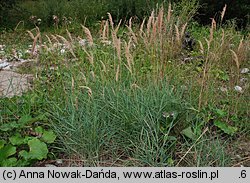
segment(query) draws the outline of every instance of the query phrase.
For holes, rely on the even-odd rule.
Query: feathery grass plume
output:
[[[156,43],[155,39],[156,41],[157,29],[158,20],[157,19],[151,23],[153,24],[152,28],[152,31],[150,39],[150,43],[151,45],[153,41],[154,42]]]
[[[73,43],[73,39],[70,32],[69,33],[68,29],[66,29],[67,34],[71,42],[72,43]]]
[[[239,61],[238,56],[235,51],[234,52],[231,48],[230,50],[232,53],[233,60],[234,60],[238,70],[238,72],[240,68],[240,64]]]
[[[87,58],[92,66],[94,65],[94,57],[92,52],[90,53],[88,53],[86,49],[83,47],[84,52],[87,54]]]
[[[107,13],[109,18],[110,24],[113,31],[114,31],[114,25],[112,17],[110,13]]]
[[[237,52],[240,53],[243,47],[243,43],[244,39],[243,37],[240,41],[239,45],[238,46]]]
[[[129,20],[129,28],[132,29],[132,18],[133,18],[132,16]]]
[[[75,55],[71,44],[67,39],[60,35],[55,35],[59,38],[60,38],[69,50],[73,57],[76,58],[76,55]]]
[[[142,34],[144,34],[144,31],[143,31],[146,18],[144,18],[140,26],[140,33],[139,33],[142,38]]]
[[[181,30],[181,34],[180,35],[181,39],[182,39],[185,33],[185,32],[187,26],[187,22],[182,26]]]
[[[34,34],[30,31],[29,30],[27,31],[29,35],[33,40],[32,46],[31,53],[34,57],[35,54],[36,46],[38,38],[40,37],[40,32],[38,32],[38,33],[35,37]]]
[[[167,18],[167,22],[170,22],[172,9],[171,4],[172,3],[169,3],[168,10]]]
[[[164,13],[164,9],[163,6],[162,6],[159,11],[157,21],[158,19],[158,31],[160,35],[162,31],[163,21]]]
[[[212,21],[210,31],[210,40],[208,41],[212,42],[214,33],[214,30],[216,30],[216,22],[214,18],[212,18]]]
[[[109,24],[107,20],[106,19],[105,24],[103,28],[102,35],[102,41],[104,41],[108,40],[109,36]]]
[[[202,43],[199,39],[198,41],[200,48],[201,55],[202,54],[204,54],[204,48]]]
[[[87,89],[88,95],[90,97],[92,97],[93,93],[90,87],[86,86],[80,86],[78,87],[83,89],[84,92],[84,89]]]
[[[128,27],[129,32],[131,35],[135,43],[138,44],[138,41],[136,36],[131,27],[126,25],[127,29]]]
[[[117,26],[114,31],[116,32],[114,33],[117,33],[120,27],[122,20],[120,20]]]
[[[132,74],[132,68],[133,58],[130,52],[131,40],[132,42],[131,37],[128,43],[125,42],[125,56],[127,60],[127,64],[125,64],[126,68],[128,69],[131,74]]]
[[[56,42],[57,44],[60,43],[60,42],[55,35],[51,34],[52,40]]]
[[[148,20],[147,25],[147,35],[149,38],[150,34],[151,28],[153,22],[154,16],[154,10],[153,12],[152,10],[151,15]]]
[[[116,73],[115,79],[117,83],[119,79],[120,66],[118,63]]]
[[[93,39],[91,33],[89,29],[83,25],[80,26],[83,28],[84,32],[85,33],[87,37],[88,43],[90,46],[93,46],[94,42],[93,44]]]
[[[221,14],[221,24],[222,22],[226,11],[227,5],[226,3]]]
[[[34,34],[30,31],[28,29],[27,32],[32,39],[34,40],[35,38]]]
[[[39,35],[38,37],[40,45],[42,45],[42,40],[41,33],[39,27],[36,26],[35,31],[36,29],[36,34]]]
[[[47,35],[44,36],[47,38],[47,39],[50,45],[52,45],[52,42],[49,36]]]
[[[179,44],[181,41],[181,36],[180,35],[178,26],[176,24],[174,25],[176,34],[175,33],[176,37],[176,40]]]

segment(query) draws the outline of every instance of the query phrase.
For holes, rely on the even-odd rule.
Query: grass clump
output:
[[[228,145],[238,137],[247,134],[250,130],[248,121],[249,111],[248,97],[249,99],[249,83],[242,83],[241,79],[250,75],[241,73],[242,67],[248,67],[249,53],[249,38],[236,31],[233,26],[217,24],[213,18],[210,27],[201,27],[194,23],[190,23],[197,7],[196,0],[180,7],[169,3],[167,7],[161,7],[154,11],[139,24],[132,17],[124,27],[121,22],[117,23],[109,12],[106,20],[101,21],[99,29],[92,31],[84,25],[78,25],[77,30],[70,26],[65,29],[47,33],[41,33],[38,27],[28,32],[32,42],[30,57],[35,59],[37,65],[35,87],[36,96],[43,101],[40,109],[34,109],[40,113],[46,113],[50,126],[57,135],[56,153],[60,158],[75,159],[85,166],[226,166],[230,164],[230,158],[227,154]],[[197,40],[192,49],[185,49],[183,42],[187,30]],[[237,84],[243,88],[241,93],[234,89]],[[204,158],[206,152],[211,153]]]

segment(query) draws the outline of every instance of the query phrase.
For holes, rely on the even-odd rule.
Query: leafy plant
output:
[[[44,116],[40,116],[33,118],[28,115],[23,115],[16,123],[15,121],[2,124],[0,127],[0,133],[6,134],[2,136],[5,136],[9,138],[5,140],[0,140],[0,166],[26,166],[32,164],[34,161],[39,160],[46,159],[49,152],[48,148],[48,144],[54,143],[56,136],[53,131],[44,129],[41,125],[33,124],[36,122],[40,122],[45,119]],[[35,127],[34,131],[31,130]]]

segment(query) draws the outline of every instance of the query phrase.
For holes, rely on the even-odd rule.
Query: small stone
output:
[[[243,91],[242,87],[238,86],[235,86],[234,88],[237,92],[242,93],[243,93]]]
[[[245,74],[249,72],[249,69],[248,68],[244,68],[241,70],[241,74]]]
[[[62,164],[64,162],[60,159],[57,159],[56,162],[58,164]]]
[[[248,79],[246,78],[241,78],[240,81],[242,83],[244,83],[248,81]]]

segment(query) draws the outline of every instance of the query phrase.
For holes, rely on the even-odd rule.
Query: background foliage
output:
[[[32,15],[36,16],[42,20],[42,26],[46,27],[51,26],[53,21],[52,16],[56,15],[60,18],[66,17],[79,22],[88,24],[93,24],[102,19],[106,18],[108,11],[112,14],[115,21],[122,19],[125,20],[133,16],[141,20],[150,13],[153,8],[156,8],[157,4],[168,3],[168,1],[162,0],[91,0],[93,1],[85,0],[25,0],[21,1],[17,0],[1,0],[0,5],[0,26],[12,28],[16,26],[21,20],[26,25],[30,25],[29,18]],[[195,18],[199,23],[208,24],[212,21],[208,18],[219,17],[222,10],[225,4],[229,5],[225,16],[225,20],[233,19],[237,20],[237,25],[241,27],[245,27],[249,21],[250,6],[247,0],[239,0],[235,1],[231,0],[223,0],[219,1],[213,0],[199,0],[200,7],[197,15]],[[177,3],[181,1],[173,0]]]

